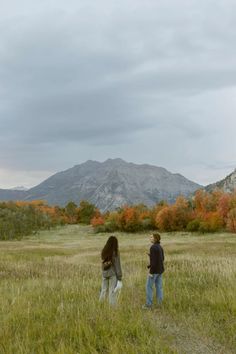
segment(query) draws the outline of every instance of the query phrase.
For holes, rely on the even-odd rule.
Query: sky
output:
[[[104,161],[109,158],[121,158],[129,162],[141,164],[146,163],[163,167],[174,173],[180,173],[192,181],[205,185],[218,181],[233,171],[236,165],[236,2],[232,0],[118,0],[102,0],[96,1],[86,0],[12,0],[0,1],[0,188],[11,188],[17,186],[33,187],[55,173],[89,160]]]

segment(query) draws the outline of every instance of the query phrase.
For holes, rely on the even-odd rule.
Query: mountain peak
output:
[[[26,191],[29,189],[23,186],[16,186],[18,187],[14,187],[10,188],[10,190],[19,191]]]
[[[127,163],[127,162],[120,158],[107,158],[109,159],[105,160],[105,164],[107,162],[123,162]]]
[[[103,162],[103,164],[108,165],[125,165],[129,163],[120,158],[109,158]]]

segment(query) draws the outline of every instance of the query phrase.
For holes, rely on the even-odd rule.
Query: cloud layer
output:
[[[232,1],[156,1],[69,1],[42,1],[38,3],[27,0],[19,2],[13,0],[1,5],[0,30],[0,187],[10,187],[7,176],[14,174],[16,185],[38,183],[42,177],[90,159],[103,160],[109,157],[119,157],[138,163],[150,163],[165,167],[174,172],[179,172],[198,183],[209,183],[225,176],[236,164],[236,145],[233,133],[236,129],[235,111],[236,75],[236,3]]]

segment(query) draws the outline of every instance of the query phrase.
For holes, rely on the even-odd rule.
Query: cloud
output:
[[[233,101],[236,83],[235,59],[236,55],[236,2],[228,0],[224,2],[200,1],[191,0],[171,1],[98,1],[71,1],[69,5],[63,0],[36,3],[25,0],[19,3],[13,0],[1,5],[0,26],[1,35],[0,44],[0,167],[8,169],[35,171],[56,171],[91,158],[99,160],[119,156],[134,162],[150,162],[179,172],[188,171],[188,178],[195,178],[197,165],[204,176],[204,181],[211,178],[211,165],[217,165],[218,161],[225,161],[226,166],[232,161],[236,146],[234,142],[229,143],[235,125],[234,120],[235,105]],[[228,124],[222,124],[222,116]],[[208,166],[207,173],[205,168],[198,166]],[[22,180],[17,184],[25,184]]]

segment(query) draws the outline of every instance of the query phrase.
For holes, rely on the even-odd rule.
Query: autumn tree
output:
[[[236,207],[232,208],[229,212],[227,216],[227,222],[226,226],[228,231],[235,233],[236,233]]]
[[[156,216],[156,227],[161,231],[173,231],[172,220],[173,222],[173,216],[172,209],[170,206],[166,206],[160,210]]]

